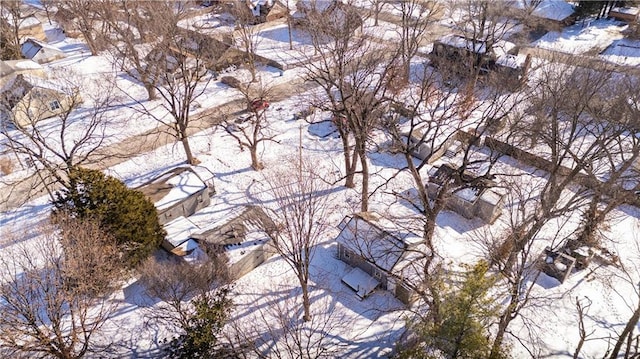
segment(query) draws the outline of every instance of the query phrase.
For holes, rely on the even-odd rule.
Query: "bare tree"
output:
[[[113,283],[119,272],[112,242],[97,224],[68,218],[57,218],[60,233],[51,223],[43,227],[40,239],[33,239],[34,247],[21,246],[0,259],[0,266],[6,278],[0,287],[0,299],[3,314],[0,318],[0,347],[4,355],[13,357],[18,356],[38,357],[77,358],[104,350],[94,343],[94,338],[98,336],[102,327],[114,312],[115,307],[108,297],[114,288]]]
[[[516,214],[511,217],[510,227],[500,244],[496,246],[490,255],[492,263],[509,283],[509,300],[500,316],[493,352],[494,357],[501,346],[508,325],[519,315],[520,309],[528,302],[527,287],[522,285],[531,264],[533,243],[539,233],[551,221],[586,206],[591,191],[588,185],[581,186],[577,181],[583,178],[579,175],[605,155],[610,148],[618,143],[616,132],[623,130],[614,124],[600,121],[589,116],[588,109],[594,98],[607,83],[610,73],[604,69],[599,71],[583,68],[560,68],[555,64],[541,70],[528,111],[533,117],[523,117],[512,129],[520,134],[512,137],[513,142],[522,145],[518,138],[529,141],[538,153],[547,153],[544,159],[536,161],[536,166],[542,166],[546,176],[533,192],[519,194]],[[560,245],[567,239],[562,237],[556,244]],[[539,193],[533,200],[530,193]],[[512,194],[516,187],[510,186]]]
[[[303,321],[311,321],[311,300],[309,296],[309,268],[317,246],[321,240],[327,228],[326,218],[331,210],[326,192],[328,187],[312,164],[302,158],[290,161],[295,166],[286,169],[282,168],[265,178],[269,194],[273,196],[277,210],[272,211],[275,228],[264,229],[271,233],[273,248],[293,270],[299,281],[302,291],[304,313]]]
[[[593,192],[588,206],[583,212],[582,224],[573,243],[576,246],[587,245],[600,248],[599,230],[607,221],[612,211],[621,204],[628,200],[632,192],[625,190],[625,184],[632,182],[638,177],[636,168],[640,157],[640,139],[627,134],[638,128],[638,121],[640,110],[635,104],[639,98],[636,90],[639,81],[631,76],[623,74],[612,74],[612,78],[600,90],[592,99],[588,110],[589,116],[602,125],[596,125],[593,131],[602,132],[608,134],[610,142],[602,140],[598,142],[602,147],[602,156],[585,168],[587,179],[591,186]],[[640,184],[635,183],[634,192],[640,189]]]
[[[396,54],[395,50],[376,44],[365,37],[357,34],[363,21],[355,7],[334,1],[327,9],[321,11],[314,8],[306,10],[309,21],[307,27],[311,35],[313,45],[316,53],[320,54],[320,60],[305,62],[306,77],[321,87],[327,99],[313,105],[318,108],[332,112],[334,116],[334,122],[342,141],[345,169],[345,186],[351,188],[355,187],[355,175],[360,172],[362,178],[361,197],[361,211],[367,211],[369,206],[369,178],[370,172],[367,155],[370,136],[382,116],[386,112],[389,101],[389,83],[397,73],[393,58]]]
[[[56,20],[68,28],[80,33],[87,44],[92,55],[96,56],[100,51],[104,50],[105,46],[101,34],[105,31],[104,22],[101,21],[98,10],[104,6],[107,6],[108,2],[99,2],[87,0],[72,0],[66,1],[53,0],[48,2],[47,9],[55,5],[56,11]]]
[[[585,319],[592,304],[593,304],[591,300],[586,296],[582,302],[577,296],[575,299],[575,303],[578,316],[578,328],[580,340],[579,341],[574,352],[573,358],[576,359],[580,358],[580,353],[585,342],[590,339],[589,336],[593,335],[593,331],[587,332],[585,325]]]
[[[160,125],[158,130],[176,139],[183,147],[187,163],[197,165],[198,161],[193,153],[189,141],[189,137],[197,123],[204,118],[205,112],[194,114],[200,107],[198,100],[206,93],[213,78],[207,67],[207,59],[211,59],[216,49],[211,44],[208,38],[197,33],[180,29],[177,24],[178,17],[174,16],[163,20],[163,24],[166,29],[165,36],[162,40],[147,57],[154,66],[152,85],[159,96],[158,101],[143,102],[138,99],[132,98],[136,103],[135,109],[142,114],[156,120]]]
[[[108,1],[100,2],[96,12],[106,27],[103,38],[108,45],[108,50],[111,56],[111,60],[115,66],[141,82],[146,89],[149,101],[157,98],[157,88],[162,82],[167,66],[165,55],[168,46],[172,46],[173,36],[178,29],[177,24],[185,11],[184,3],[168,1],[142,2],[128,0],[124,1]],[[173,67],[173,72],[178,67]]]
[[[269,122],[266,115],[266,111],[269,106],[268,101],[270,90],[261,84],[256,90],[252,89],[251,84],[244,86],[241,85],[238,89],[241,93],[247,106],[247,111],[239,117],[231,120],[227,114],[223,114],[224,121],[221,124],[225,131],[236,140],[241,150],[248,148],[250,153],[251,161],[251,167],[258,171],[264,168],[259,151],[264,142],[271,141],[275,141],[276,134],[269,129]]]
[[[631,315],[625,324],[621,332],[617,333],[617,339],[611,351],[607,353],[605,357],[609,359],[615,359],[620,357],[620,354],[624,353],[624,358],[632,358],[637,357],[640,353],[640,335],[634,333],[640,321],[640,283],[639,279],[640,269],[637,264],[638,255],[640,254],[640,246],[637,240],[637,234],[632,237],[633,242],[632,246],[636,247],[630,251],[628,260],[621,264],[622,274],[614,273],[614,276],[621,280],[622,284],[612,288],[623,300],[631,312]],[[631,287],[631,291],[626,290]],[[634,300],[638,302],[633,304]]]
[[[153,257],[147,259],[139,269],[142,283],[144,284],[146,293],[149,297],[161,300],[162,304],[148,308],[146,317],[149,324],[168,326],[184,329],[189,327],[190,321],[194,313],[194,309],[191,300],[199,296],[205,295],[216,288],[228,283],[229,279],[223,259],[210,252],[208,258],[198,263],[189,263],[173,256],[167,258]]]
[[[233,8],[232,13],[235,19],[235,29],[233,33],[234,42],[237,47],[244,51],[243,55],[246,56],[246,63],[251,75],[251,82],[255,82],[258,80],[257,75],[257,71],[258,59],[256,53],[260,39],[259,35],[260,29],[256,24],[256,17],[248,6],[251,3],[237,2]]]
[[[299,320],[301,312],[299,299],[284,290],[286,297],[269,298],[269,305],[259,306],[246,312],[246,316],[234,318],[226,332],[230,343],[244,343],[258,358],[276,358],[280,359],[295,358],[334,358],[343,355],[352,342],[331,334],[348,327],[354,320],[346,315],[330,309],[336,299],[334,296],[324,296],[315,303],[313,313],[310,320],[305,322]],[[273,288],[272,293],[279,293],[280,289]],[[261,297],[251,303],[255,303],[265,298]]]
[[[3,121],[0,127],[0,134],[6,141],[6,145],[16,156],[20,163],[31,164],[39,177],[39,182],[51,196],[56,186],[68,186],[68,172],[73,166],[95,164],[103,158],[99,153],[105,139],[110,121],[107,114],[116,101],[113,81],[104,77],[80,84],[78,76],[68,71],[61,71],[56,74],[58,78],[57,89],[53,90],[40,83],[29,84],[19,77],[15,80],[22,83],[15,86],[33,86],[32,92],[36,94],[23,97],[24,101],[17,104],[13,110],[16,118],[24,119],[28,124],[18,126],[9,120]],[[56,111],[58,120],[52,127],[38,122],[44,117],[51,116],[52,109]],[[11,106],[12,101],[8,100],[1,105]],[[50,99],[43,103],[41,98]]]

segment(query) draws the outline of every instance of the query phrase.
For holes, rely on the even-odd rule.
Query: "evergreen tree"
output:
[[[439,316],[442,320],[438,323],[426,320],[421,320],[411,326],[417,335],[417,340],[399,353],[401,358],[488,358],[491,351],[491,344],[488,327],[495,314],[495,307],[494,300],[487,295],[488,290],[495,284],[495,277],[487,275],[489,264],[483,261],[470,268],[464,275],[459,289],[443,295]]]
[[[165,236],[165,232],[159,223],[155,206],[142,192],[130,189],[122,182],[115,178],[108,176],[97,170],[74,167],[69,171],[69,187],[57,193],[54,203],[54,214],[64,212],[76,218],[83,219],[91,219],[97,221],[103,229],[112,235],[128,266],[135,266],[159,246]]]
[[[187,359],[225,357],[231,357],[231,353],[226,353],[225,348],[219,345],[218,337],[228,318],[231,307],[231,301],[228,297],[229,292],[228,288],[222,288],[213,293],[206,293],[192,301],[193,308],[193,312],[189,318],[187,327],[183,328],[184,333],[171,341],[167,350],[169,357],[174,358]]]

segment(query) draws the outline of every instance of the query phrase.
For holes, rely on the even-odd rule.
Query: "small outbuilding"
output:
[[[272,237],[275,232],[275,224],[259,206],[248,206],[236,215],[232,215],[225,219],[212,225],[207,229],[201,231],[193,236],[201,245],[206,248],[208,253],[213,253],[226,257],[227,270],[231,279],[238,279],[251,271],[263,263],[275,253],[272,247]]]
[[[629,23],[633,23],[637,22],[640,17],[640,8],[636,7],[614,7],[610,10],[609,15],[610,17],[620,21],[623,21]]]
[[[43,67],[39,64],[31,60],[22,59],[24,60],[16,60],[0,61],[0,89],[7,83],[12,80],[18,75],[23,74],[42,78],[46,78],[46,73]]]
[[[46,63],[60,59],[67,57],[64,52],[55,47],[49,45],[43,42],[37,40],[33,38],[28,38],[21,46],[21,52],[23,57],[34,61],[40,64]]]
[[[413,233],[400,230],[374,212],[363,212],[354,214],[343,219],[339,226],[341,231],[336,239],[337,244],[338,258],[353,267],[342,279],[344,283],[355,291],[358,297],[364,299],[378,287],[390,291],[402,302],[409,305],[416,299],[416,295],[404,279],[411,276],[410,269],[411,257],[415,252],[410,250],[419,244],[422,240]]]

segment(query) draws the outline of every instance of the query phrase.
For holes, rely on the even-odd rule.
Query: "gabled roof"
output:
[[[39,52],[43,50],[47,52],[47,53],[51,53],[57,55],[64,55],[64,52],[57,48],[32,38],[28,38],[21,46],[21,52],[24,57],[28,59],[34,58]]]
[[[137,188],[153,201],[158,210],[166,209],[199,192],[207,187],[207,183],[196,171],[189,167],[178,167],[166,172]]]
[[[0,91],[0,100],[3,101],[5,109],[12,109],[35,87],[33,83],[26,78],[25,76],[20,74],[5,84]]]
[[[340,226],[342,230],[336,239],[338,243],[343,245],[353,252],[386,271],[391,272],[406,252],[408,248],[418,242],[420,239],[412,233],[400,230],[380,217],[376,213],[360,213],[345,217]]]
[[[558,21],[561,21],[567,19],[575,13],[575,7],[564,0],[519,0],[513,3],[514,7],[527,11],[531,11],[532,15],[540,18]]]

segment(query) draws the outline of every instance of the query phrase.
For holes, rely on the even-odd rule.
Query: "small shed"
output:
[[[192,238],[192,234],[198,231],[200,228],[187,218],[181,216],[173,220],[163,226],[167,234],[161,245],[163,249],[183,259],[188,262],[196,262],[205,258],[206,258],[206,254],[199,245],[197,241]]]
[[[49,45],[43,42],[41,42],[33,38],[28,38],[21,46],[21,52],[23,57],[34,61],[40,64],[46,63],[60,59],[61,59],[66,57],[65,53],[57,48]]]
[[[640,16],[640,8],[636,7],[614,7],[610,10],[609,15],[610,17],[620,21],[623,21],[628,23],[632,23],[637,22]]]
[[[272,5],[269,9],[267,14],[266,15],[265,20],[268,22],[277,20],[282,18],[286,18],[289,14],[290,11],[285,4],[278,0],[275,0]]]
[[[213,180],[213,174],[207,168],[200,166],[191,166],[189,167],[179,167],[168,171],[140,186],[136,188],[142,192],[154,203],[158,213],[160,223],[165,224],[181,216],[188,217],[197,211],[210,205],[210,198],[215,192]]]
[[[360,298],[365,298],[378,287],[390,291],[405,304],[409,305],[415,300],[415,294],[404,281],[407,258],[412,251],[408,251],[420,242],[420,238],[412,233],[400,230],[374,212],[364,212],[345,217],[338,227],[341,231],[336,239],[338,246],[338,258],[344,262],[354,267],[341,279],[344,283],[353,289]]]
[[[42,78],[46,78],[46,73],[43,67],[39,64],[31,60],[22,59],[24,60],[16,60],[0,61],[0,88],[10,81],[14,79],[18,75],[23,74]]]

